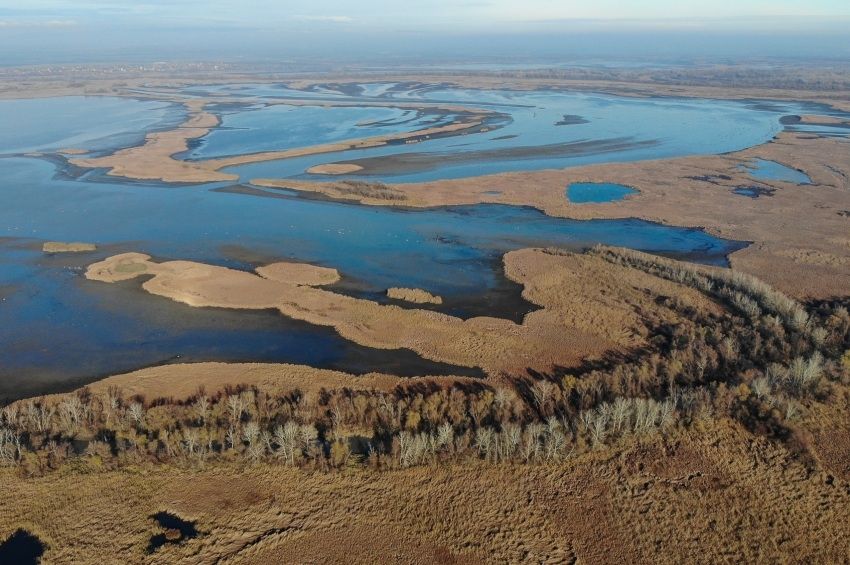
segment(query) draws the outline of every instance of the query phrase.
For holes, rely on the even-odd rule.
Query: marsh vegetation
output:
[[[147,463],[205,466],[219,460],[257,462],[262,461],[325,471],[353,466],[388,469],[470,460],[543,464],[561,461],[575,454],[635,438],[676,433],[711,419],[734,419],[755,433],[805,450],[801,425],[806,414],[831,401],[850,381],[850,314],[841,300],[805,306],[751,276],[728,270],[697,266],[619,248],[598,247],[589,252],[612,263],[627,266],[699,291],[722,305],[721,314],[697,310],[675,296],[655,296],[654,301],[680,313],[679,323],[657,322],[647,346],[633,353],[587,363],[578,369],[507,375],[485,381],[445,383],[438,379],[399,384],[391,390],[337,388],[323,389],[317,394],[294,389],[277,395],[253,386],[233,386],[207,394],[202,388],[189,398],[126,396],[119,388],[97,395],[85,388],[68,395],[27,400],[6,406],[0,416],[0,461],[32,476],[63,468],[116,468]]]

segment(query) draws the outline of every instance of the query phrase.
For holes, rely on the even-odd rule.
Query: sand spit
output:
[[[90,252],[96,251],[97,248],[95,244],[78,242],[45,242],[42,247],[43,253],[67,253]]]
[[[220,122],[218,117],[204,109],[209,100],[191,99],[183,102],[188,112],[188,119],[175,129],[148,134],[142,145],[121,150],[111,155],[100,157],[70,159],[70,163],[76,166],[88,168],[107,168],[109,175],[135,179],[195,183],[239,180],[237,175],[219,172],[224,168],[246,164],[358,149],[372,148],[399,142],[414,143],[438,136],[453,135],[483,127],[487,114],[480,110],[464,109],[465,115],[452,123],[396,134],[356,139],[278,151],[270,151],[199,161],[186,161],[175,158],[176,154],[188,151],[189,141],[203,137]]]
[[[336,164],[334,163],[318,165],[309,168],[306,172],[311,174],[332,175],[337,175],[348,174],[360,171],[364,168],[359,165],[343,163]]]
[[[440,305],[443,301],[441,297],[430,293],[421,289],[411,288],[403,288],[393,287],[388,289],[386,294],[390,298],[418,304],[433,304]]]
[[[820,115],[804,115],[800,117],[800,123],[814,125],[829,125],[850,126],[850,122],[849,122],[842,118],[834,116]]]
[[[402,308],[347,296],[316,287],[333,281],[334,275],[325,268],[273,264],[259,269],[257,274],[186,261],[153,262],[148,255],[136,253],[121,254],[90,266],[85,276],[93,281],[116,282],[147,274],[153,276],[142,285],[145,291],[193,306],[247,309],[278,309],[283,315],[317,325],[332,327],[343,337],[358,344],[379,349],[409,348],[427,359],[469,367],[480,367],[492,375],[502,372],[519,373],[528,368],[546,372],[557,366],[574,366],[589,357],[597,357],[611,350],[623,351],[645,344],[646,327],[641,312],[661,309],[661,317],[675,315],[654,303],[650,290],[662,295],[680,294],[701,309],[717,307],[692,290],[589,256],[525,249],[505,255],[505,275],[524,286],[523,297],[543,308],[527,315],[521,324],[494,317],[479,317],[465,320],[434,311]]]
[[[386,185],[390,190],[405,197],[392,200],[356,194],[338,181],[316,182],[290,180],[258,179],[251,182],[259,186],[317,192],[335,198],[354,200],[369,205],[421,207],[494,203],[534,207],[551,216],[580,219],[637,217],[666,224],[702,228],[721,237],[755,242],[749,247],[731,255],[734,267],[760,277],[797,298],[822,298],[850,293],[850,276],[844,264],[850,256],[848,246],[835,243],[836,237],[850,231],[850,219],[841,212],[850,209],[850,140],[784,132],[769,143],[732,154],[717,156],[698,156],[664,160],[584,166],[561,170],[511,173],[441,181]],[[565,195],[566,186],[576,182],[608,182],[629,185],[640,192],[630,198],[610,203],[571,205]],[[770,159],[805,172],[814,184],[803,186],[776,181],[756,181],[740,166],[755,158]],[[760,186],[775,189],[771,197],[748,199],[732,192],[739,186]]]
[[[331,143],[279,151],[272,151],[221,158],[198,162],[197,164],[207,170],[217,171],[224,168],[246,164],[318,154],[377,147],[396,142],[415,143],[432,137],[458,133],[483,126],[484,118],[480,116],[471,116],[449,124],[396,134],[349,140]]]
[[[154,132],[147,135],[142,145],[121,150],[107,156],[91,158],[71,158],[70,163],[76,166],[88,168],[109,168],[108,175],[147,180],[159,180],[167,182],[211,182],[237,180],[237,175],[220,173],[211,169],[203,169],[196,164],[175,159],[173,155],[187,150],[189,141],[205,136],[213,128],[219,124],[218,116],[204,110],[207,101],[192,99],[184,102],[188,112],[188,119],[175,129],[161,132]]]

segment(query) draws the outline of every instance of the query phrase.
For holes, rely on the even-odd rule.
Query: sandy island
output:
[[[152,276],[142,284],[145,291],[193,306],[247,309],[278,309],[283,315],[318,325],[333,327],[342,337],[361,345],[381,349],[409,348],[427,359],[469,367],[480,367],[492,376],[503,372],[520,374],[527,369],[550,371],[556,367],[574,366],[589,357],[597,357],[611,350],[626,352],[644,343],[647,331],[642,312],[661,311],[661,315],[676,319],[674,312],[654,302],[653,294],[668,296],[675,293],[702,310],[718,308],[698,292],[625,267],[614,266],[597,257],[525,248],[505,255],[505,275],[524,286],[523,297],[542,308],[527,315],[521,325],[501,318],[478,317],[465,320],[430,310],[408,309],[347,296],[317,287],[336,279],[328,269],[304,265],[297,269],[290,263],[267,265],[252,273],[187,261],[154,262],[148,255],[136,253],[120,254],[90,266],[85,275],[91,280],[113,282],[131,279],[141,275]]]
[[[318,165],[308,168],[306,172],[310,174],[331,175],[338,175],[354,173],[363,170],[362,166],[356,164],[342,163],[330,163],[328,164],[324,164]]]
[[[403,301],[420,304],[432,304],[439,305],[443,302],[441,297],[430,293],[421,289],[411,288],[403,288],[393,287],[388,289],[386,294],[390,298]]]
[[[817,125],[831,125],[846,126],[850,127],[850,122],[842,118],[834,116],[816,115],[804,115],[800,117],[800,122],[804,124]]]
[[[91,252],[96,251],[97,248],[95,244],[78,242],[45,242],[42,247],[43,253],[68,253]]]

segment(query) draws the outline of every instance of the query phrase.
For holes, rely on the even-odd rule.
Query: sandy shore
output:
[[[527,369],[545,371],[573,365],[613,350],[626,352],[645,343],[646,327],[641,311],[660,311],[662,316],[677,317],[653,301],[652,296],[677,294],[700,309],[717,308],[699,293],[624,267],[613,266],[601,259],[584,255],[550,253],[542,250],[528,249],[508,253],[504,258],[506,276],[524,286],[523,297],[542,308],[527,315],[521,325],[501,318],[479,317],[466,320],[429,310],[407,309],[342,295],[316,286],[333,280],[327,269],[304,266],[297,272],[289,265],[274,264],[258,269],[257,274],[186,261],[154,262],[146,255],[135,253],[121,254],[90,266],[86,274],[88,279],[107,282],[127,280],[143,275],[153,277],[143,283],[145,291],[196,307],[213,307],[247,309],[278,309],[283,315],[318,325],[332,327],[343,337],[358,344],[379,349],[409,348],[427,359],[469,367],[480,367],[492,376],[501,373],[521,374]]]

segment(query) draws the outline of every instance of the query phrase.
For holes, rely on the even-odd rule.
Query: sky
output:
[[[567,53],[591,49],[574,38],[586,36],[632,38],[630,42],[611,47],[626,52],[643,49],[649,52],[674,40],[687,50],[709,54],[736,50],[757,55],[823,51],[850,57],[850,0],[545,0],[8,0],[0,0],[0,64],[14,64],[20,60],[56,57],[100,57],[183,55],[191,57],[203,52],[213,56],[255,57],[261,53],[320,54],[324,56],[433,53],[470,48],[470,54],[529,53],[539,50]],[[733,35],[732,44],[721,39]],[[597,45],[600,55],[607,49]],[[743,41],[749,34],[754,40]]]

